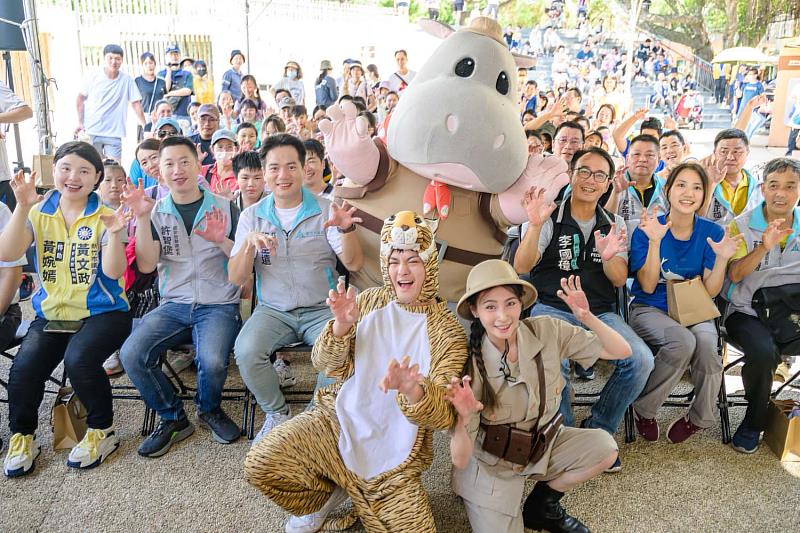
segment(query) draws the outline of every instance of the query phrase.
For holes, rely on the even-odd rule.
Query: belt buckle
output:
[[[437,245],[438,262],[440,265],[443,261],[448,247],[448,242],[445,240],[437,237],[433,240]]]

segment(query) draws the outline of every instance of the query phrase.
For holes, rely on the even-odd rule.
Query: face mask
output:
[[[297,75],[297,71],[293,70],[289,70],[288,72],[287,70],[287,77],[290,79],[296,79]]]
[[[203,76],[206,75],[207,71],[207,69],[205,68],[198,68],[196,71],[199,76]]]
[[[214,156],[217,161],[225,163],[232,159],[234,155],[232,152],[222,151],[217,151],[219,152],[214,152]]]

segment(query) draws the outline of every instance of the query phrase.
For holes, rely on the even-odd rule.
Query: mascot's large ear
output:
[[[444,39],[456,31],[454,28],[444,23],[430,19],[420,19],[418,22],[421,29],[427,33],[437,38]]]

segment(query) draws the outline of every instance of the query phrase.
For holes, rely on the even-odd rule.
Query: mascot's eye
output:
[[[457,76],[466,78],[472,75],[474,71],[475,67],[475,61],[471,58],[464,58],[457,63],[455,67],[455,73]]]
[[[498,77],[496,83],[496,90],[502,94],[507,96],[509,89],[509,83],[508,78],[505,72],[501,72]]]
[[[418,224],[422,224],[422,221],[419,216],[415,217],[415,223]]]

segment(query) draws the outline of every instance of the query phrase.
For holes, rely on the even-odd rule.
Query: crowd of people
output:
[[[89,138],[61,144],[54,157],[54,189],[40,196],[33,176],[13,175],[0,210],[0,302],[5,310],[0,339],[9,344],[19,323],[18,278],[28,249],[34,247],[38,287],[31,301],[36,316],[14,359],[8,380],[10,441],[3,465],[6,477],[30,474],[42,445],[36,433],[45,380],[60,363],[88,412],[86,436],[69,452],[68,467],[96,468],[118,448],[109,375],[125,372],[159,422],[137,449],[142,457],[159,458],[195,430],[161,365],[168,349],[192,343],[197,371],[196,417],[218,443],[236,442],[241,430],[221,407],[230,354],[266,418],[244,463],[249,482],[292,514],[286,531],[318,531],[330,512],[348,496],[367,530],[434,530],[433,519],[419,476],[431,463],[433,431],[450,430],[454,491],[462,497],[474,531],[589,531],[559,504],[564,493],[595,476],[623,468],[613,436],[631,404],[638,433],[647,441],[683,442],[714,424],[723,368],[714,319],[683,326],[670,313],[667,281],[698,279],[705,298],[730,302],[720,321],[744,353],[743,377],[748,410],[731,443],[738,452],[755,453],[764,428],[773,375],[787,353],[752,307],[752,294],[771,275],[796,284],[800,257],[800,161],[774,158],[759,176],[747,171],[750,141],[740,128],[718,132],[711,155],[694,153],[674,122],[664,124],[645,109],[634,110],[618,79],[624,61],[616,50],[597,58],[590,40],[572,61],[561,45],[554,46],[554,87],[541,92],[525,68],[497,78],[497,91],[513,102],[527,140],[525,159],[565,169],[560,181],[532,187],[515,197],[527,221],[509,229],[505,258],[475,262],[455,306],[461,325],[439,293],[439,254],[434,227],[422,215],[401,210],[378,224],[380,258],[369,258],[355,230],[372,222],[336,194],[345,177],[328,151],[335,126],[352,124],[350,135],[379,148],[378,175],[388,166],[385,144],[395,109],[416,85],[404,49],[394,53],[398,70],[386,78],[356,59],[345,59],[337,73],[328,59],[320,63],[312,94],[306,94],[302,66],[291,59],[269,90],[241,70],[247,58],[234,49],[218,95],[203,80],[209,75],[205,61],[182,61],[177,45],[168,47],[165,67],[157,74],[154,54],[141,55],[142,76],[133,79],[120,70],[125,55],[116,44],[104,48],[104,67],[90,74],[77,99],[78,131]],[[295,383],[290,361],[274,354],[298,341],[313,346],[312,361],[319,372],[314,406],[292,419],[282,389]],[[571,411],[571,375],[592,380],[597,360],[607,360],[613,369],[588,417],[578,422]],[[688,368],[695,391],[691,407],[663,430],[655,415]],[[659,81],[672,72],[667,56],[645,41],[635,73]],[[142,131],[133,162],[120,160],[128,105],[135,111]],[[345,276],[378,259],[383,286],[346,288]],[[630,285],[630,317],[626,322],[617,307],[619,289]],[[240,300],[256,301],[250,317],[242,324]],[[526,478],[538,482],[519,510]],[[454,72],[468,78],[476,65],[460,62]],[[389,343],[407,356],[399,360],[383,349]]]

